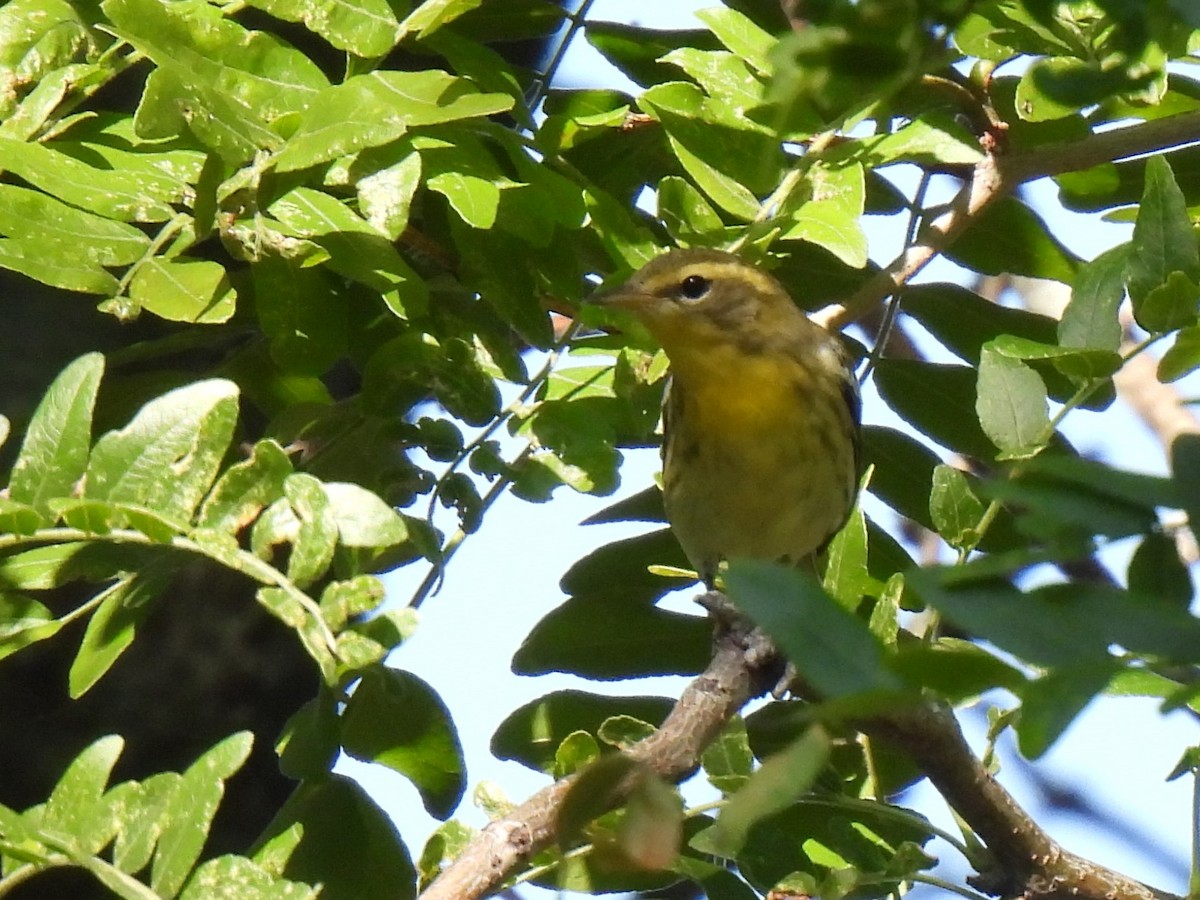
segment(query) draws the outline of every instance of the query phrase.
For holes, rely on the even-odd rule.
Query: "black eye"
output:
[[[689,275],[680,282],[680,293],[685,299],[696,300],[702,298],[709,290],[711,284],[709,280],[699,275]]]

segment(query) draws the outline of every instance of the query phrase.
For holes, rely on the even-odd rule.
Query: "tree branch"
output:
[[[705,671],[689,684],[658,730],[626,752],[668,781],[679,782],[696,770],[702,753],[729,720],[753,697],[765,692],[773,684],[776,659],[758,630],[750,631],[744,625],[720,623],[716,636],[714,657]],[[542,789],[503,818],[491,822],[422,894],[422,900],[475,900],[495,890],[508,875],[531,856],[553,843],[557,835],[557,819],[560,806],[576,780],[573,775]],[[625,797],[613,797],[617,806]]]
[[[841,305],[832,305],[812,317],[832,331],[842,329],[917,275],[930,261],[948,248],[988,205],[1030,180],[1089,168],[1105,163],[1200,142],[1200,114],[1198,110],[1096,134],[1083,141],[1047,145],[1018,153],[988,153],[974,168],[969,179],[952,202],[949,210],[930,225],[917,241],[873,277]]]
[[[983,766],[966,743],[951,708],[933,704],[923,704],[856,723],[865,732],[888,740],[909,754],[943,796],[988,846],[997,866],[973,880],[976,887],[994,894],[1023,896],[1032,900],[1171,900],[1172,896],[1064,850],[1029,816]],[[744,704],[770,687],[777,671],[776,659],[760,632],[722,618],[718,626],[714,657],[707,670],[690,684],[658,730],[627,753],[669,781],[681,781],[697,769],[702,752]],[[422,894],[422,900],[475,900],[495,891],[517,867],[556,840],[558,812],[576,779],[573,775],[546,787],[504,817],[489,824]],[[612,802],[617,806],[625,797],[615,796]]]
[[[943,796],[988,846],[998,868],[972,880],[975,886],[990,893],[1036,898],[1069,900],[1163,900],[1172,896],[1064,850],[1033,820],[983,766],[967,744],[951,709],[930,704],[878,717],[859,724],[865,732],[888,739],[908,753]]]

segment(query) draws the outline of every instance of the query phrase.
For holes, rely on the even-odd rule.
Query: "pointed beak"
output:
[[[587,298],[587,303],[609,309],[619,309],[635,313],[644,308],[652,296],[634,288],[629,283],[625,283],[595,292]]]

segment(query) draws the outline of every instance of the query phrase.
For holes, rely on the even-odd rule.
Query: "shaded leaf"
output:
[[[287,878],[308,884],[321,884],[321,900],[416,900],[416,873],[407,849],[393,824],[359,784],[340,775],[303,782],[291,795],[264,832],[264,841],[270,841],[296,825],[300,824],[301,836],[290,853],[282,873]]]
[[[557,748],[569,735],[581,731],[595,734],[604,722],[615,715],[626,715],[657,725],[661,723],[673,704],[670,699],[661,697],[611,697],[570,690],[552,693],[519,707],[508,716],[497,729],[491,741],[491,751],[499,759],[517,761],[535,770],[553,772]]]
[[[703,669],[711,654],[711,626],[706,618],[660,610],[640,599],[602,598],[571,598],[541,620],[526,637],[513,657],[513,671],[520,675],[535,675],[550,672],[567,672],[595,679],[618,679],[661,674],[695,674]]]
[[[438,818],[447,818],[457,805],[465,788],[465,767],[461,746],[448,711],[436,692],[425,682],[408,672],[378,667],[366,673],[347,704],[343,717],[343,745],[347,753],[358,759],[380,763],[405,775],[418,790],[427,811]]]
[[[778,565],[748,560],[734,560],[726,576],[727,592],[731,600],[765,630],[806,680],[825,697],[894,692],[902,686],[883,665],[883,647],[867,625],[831,598],[814,580],[795,570]]]
[[[825,766],[831,749],[831,739],[820,726],[814,726],[799,739],[783,750],[767,758],[742,787],[729,798],[713,826],[692,840],[693,848],[728,858],[735,858],[744,845],[751,829],[756,822],[781,811],[808,792]]]

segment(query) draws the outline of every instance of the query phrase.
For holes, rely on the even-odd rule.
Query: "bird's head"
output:
[[[595,294],[590,301],[606,307],[626,310],[643,323],[673,359],[681,349],[699,349],[715,341],[745,344],[748,351],[760,350],[775,337],[795,333],[797,320],[806,320],[779,282],[765,271],[731,253],[705,249],[672,250],[650,261],[621,286]]]

